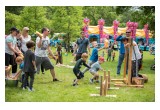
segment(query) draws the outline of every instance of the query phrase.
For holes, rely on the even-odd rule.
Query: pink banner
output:
[[[114,36],[114,41],[115,41],[118,35],[118,32],[117,34],[118,30],[119,21],[115,20],[114,19],[113,24]]]
[[[84,21],[85,26],[84,24],[83,30],[87,38],[88,38],[89,34],[88,33],[88,27],[90,20],[86,17],[85,19],[84,17],[83,23]]]

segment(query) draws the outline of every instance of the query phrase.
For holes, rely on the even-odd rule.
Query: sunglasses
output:
[[[128,33],[132,33],[130,32],[125,32]]]

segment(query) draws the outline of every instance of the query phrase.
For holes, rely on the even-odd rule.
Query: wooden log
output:
[[[108,90],[110,87],[110,81],[111,83],[110,74],[110,70],[108,70]]]
[[[102,90],[103,84],[102,86],[103,81],[102,83],[103,77],[104,76],[100,76],[100,96],[102,96]]]
[[[139,85],[144,85],[144,79],[139,77],[132,77],[132,84]]]

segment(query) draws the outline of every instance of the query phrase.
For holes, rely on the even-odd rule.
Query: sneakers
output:
[[[93,83],[94,82],[92,78],[89,79],[90,83]]]
[[[79,84],[77,83],[75,84],[74,82],[73,86],[75,86]]]
[[[26,87],[24,87],[21,89],[26,90]]]
[[[45,74],[43,71],[42,74]]]
[[[52,80],[54,81],[53,82],[57,81],[61,81],[56,78]]]
[[[33,89],[28,88],[28,91],[31,92],[36,91],[32,88]]]

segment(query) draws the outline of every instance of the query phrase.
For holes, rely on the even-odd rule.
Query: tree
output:
[[[19,15],[21,11],[24,7],[25,6],[5,6],[5,10],[10,13],[17,15]]]
[[[57,7],[52,7],[53,10],[55,10],[55,12],[52,17],[53,21],[52,25],[54,29],[54,32],[62,33],[66,33],[66,35],[64,39],[65,39],[65,43],[67,44],[69,50],[70,42],[70,41],[74,39],[75,38],[80,35],[80,33],[82,26],[83,19],[82,15],[83,11],[82,12],[82,7],[78,6],[59,6]]]
[[[91,21],[90,24],[93,25],[98,25],[98,20],[102,18],[104,19],[106,23],[105,24],[105,25],[110,26],[112,25],[113,21],[113,20],[117,19],[117,17],[116,12],[114,8],[110,6],[87,6],[83,7],[83,16],[84,16],[88,17]]]
[[[21,16],[20,23],[21,24],[19,24],[22,28],[26,26],[30,28],[31,33],[34,33],[35,31],[39,31],[44,27],[48,27],[49,23],[46,17],[46,8],[45,8],[41,6],[27,6],[26,8],[25,6],[20,15]]]
[[[10,28],[13,27],[17,27],[19,29],[20,28],[18,24],[20,20],[20,16],[19,16],[15,14],[13,14],[7,11],[5,11],[5,34],[9,34],[10,32]]]

